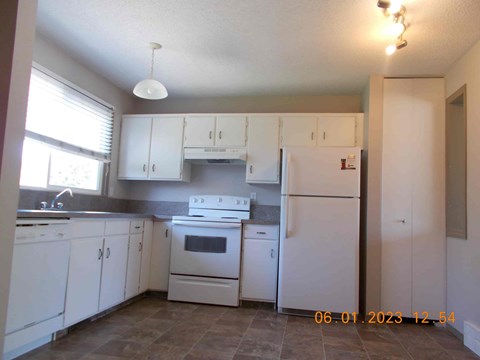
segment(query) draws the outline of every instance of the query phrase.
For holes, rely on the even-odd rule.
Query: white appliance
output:
[[[18,220],[16,229],[6,327],[4,350],[4,359],[13,358],[33,348],[51,340],[52,333],[62,329],[70,247],[71,226],[68,220]]]
[[[359,262],[359,220],[360,198],[360,160],[361,152],[360,148],[344,147],[305,148],[299,147],[288,147],[283,149],[282,187],[278,296],[277,303],[279,312],[289,312],[293,310],[343,312],[358,312]]]
[[[186,147],[188,148],[184,148],[184,159],[191,163],[198,164],[220,164],[241,165],[245,165],[247,156],[245,148],[236,148],[214,147],[194,148],[190,148]]]
[[[241,220],[250,218],[250,199],[242,197],[209,195],[196,195],[189,198],[189,216],[173,216],[172,221],[172,239],[168,299],[172,300],[212,304],[232,306],[238,306],[239,298],[239,284],[241,245]]]

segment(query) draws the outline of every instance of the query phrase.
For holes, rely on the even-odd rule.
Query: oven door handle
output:
[[[232,223],[210,222],[193,221],[177,220],[173,220],[172,223],[174,225],[178,225],[190,227],[214,228],[223,228],[221,229],[230,228],[239,228],[243,225],[240,223]]]

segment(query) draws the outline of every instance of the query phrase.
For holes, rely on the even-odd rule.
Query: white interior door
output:
[[[445,110],[444,79],[414,79],[413,84],[413,119],[415,130],[412,134],[412,150],[415,155],[412,159],[412,214],[412,234],[413,238],[412,247],[412,269],[413,273],[412,282],[412,312],[428,311],[431,319],[438,319],[439,311],[445,311],[445,251],[446,247],[445,226]]]
[[[282,116],[281,119],[282,126],[281,127],[281,146],[305,146],[312,147],[316,146],[317,121],[317,117],[313,116]]]
[[[192,147],[213,146],[215,139],[215,116],[209,116],[193,115],[186,118],[184,145],[186,147]]]
[[[152,137],[150,155],[150,168],[149,179],[162,179],[171,180],[180,179],[183,166],[183,143],[184,121],[184,117],[161,117],[153,119],[152,130]]]
[[[280,241],[278,307],[287,308],[317,311],[350,312],[358,312],[359,250],[359,199],[340,198],[290,197],[285,196],[283,206],[286,210],[283,214],[282,223],[287,225],[281,228]]]
[[[356,120],[355,115],[346,115],[344,116],[320,116],[318,119],[318,139],[317,146],[355,146]]]
[[[411,316],[412,308],[412,197],[412,161],[417,155],[411,145],[411,138],[415,136],[412,121],[412,79],[407,79],[385,79],[384,84],[383,148],[382,173],[382,218],[381,277],[381,310],[394,312],[401,311],[404,316]]]
[[[216,116],[216,138],[215,143],[217,146],[244,147],[246,143],[246,116],[233,115],[229,116]]]
[[[151,117],[123,117],[122,122],[119,163],[119,178],[138,179],[146,179],[148,175],[151,127],[152,121]]]
[[[113,236],[105,237],[103,252],[104,256],[102,268],[101,285],[99,305],[99,311],[104,310],[121,302],[124,300],[125,280],[127,267],[128,247],[128,235],[121,235],[117,236]]]

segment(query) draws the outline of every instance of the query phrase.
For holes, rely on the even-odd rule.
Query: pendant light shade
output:
[[[157,100],[165,98],[168,96],[167,90],[163,84],[158,81],[153,79],[154,58],[154,54],[155,50],[160,49],[162,45],[155,43],[150,43],[150,47],[152,50],[152,58],[151,63],[150,78],[141,81],[134,87],[133,92],[135,96],[142,98],[152,100]]]

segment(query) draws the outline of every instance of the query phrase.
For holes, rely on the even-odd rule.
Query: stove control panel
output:
[[[242,197],[219,195],[192,195],[189,199],[189,208],[210,209],[229,210],[250,211],[250,199],[247,197]]]

